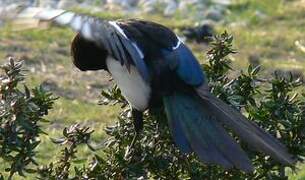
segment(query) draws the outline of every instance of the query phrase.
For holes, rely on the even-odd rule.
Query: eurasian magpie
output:
[[[226,131],[224,127],[231,129],[241,140],[257,150],[265,153],[285,165],[292,165],[295,161],[284,146],[275,138],[256,125],[255,123],[248,120],[239,112],[214,96],[209,91],[205,75],[200,65],[190,50],[179,38],[176,34],[164,26],[157,23],[135,19],[111,21],[63,10],[53,10],[47,9],[36,13],[35,18],[43,20],[50,20],[58,24],[70,27],[77,32],[71,46],[71,52],[74,65],[80,70],[85,71],[105,70],[109,72],[132,108],[132,113],[135,123],[135,129],[139,133],[143,127],[142,113],[149,108],[156,106],[164,107],[172,137],[177,147],[184,153],[194,152],[202,162],[210,164],[217,164],[227,169],[235,167],[246,172],[252,171],[253,167],[250,160],[240,146]]]

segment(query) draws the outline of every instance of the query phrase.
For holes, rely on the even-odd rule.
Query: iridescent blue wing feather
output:
[[[205,77],[200,65],[190,50],[182,43],[174,50],[173,54],[174,53],[176,53],[176,59],[177,63],[176,72],[178,75],[186,84],[194,86],[198,86],[202,85],[205,81]]]

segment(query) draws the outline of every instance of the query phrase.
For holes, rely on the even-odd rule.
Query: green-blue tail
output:
[[[197,93],[191,93],[175,92],[169,96],[162,97],[172,135],[175,142],[182,152],[186,153],[195,152],[201,160],[206,163],[218,164],[226,168],[230,168],[235,167],[246,172],[252,171],[253,169],[252,165],[245,153],[233,139],[225,130],[223,125],[232,130],[241,140],[257,150],[269,155],[284,165],[291,165],[295,163],[295,159],[279,141],[252,122],[248,120],[240,113],[211,94],[209,92],[207,88],[202,87],[197,89]]]
[[[201,161],[211,164],[218,164],[226,168],[230,168],[235,167],[244,171],[248,172],[253,170],[252,164],[245,153],[234,140],[225,130],[221,124],[215,119],[210,114],[204,107],[206,106],[199,96],[176,92],[169,96],[164,97],[163,100],[173,138],[177,146],[185,153],[195,152],[197,154]]]

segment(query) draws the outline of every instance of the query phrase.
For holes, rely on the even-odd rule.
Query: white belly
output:
[[[130,70],[129,72],[126,67],[121,65],[121,63],[111,57],[108,57],[106,61],[108,69],[116,83],[121,90],[122,94],[132,106],[133,107],[140,111],[144,111],[148,106],[151,90],[151,89],[148,83],[144,81],[144,80],[141,76],[138,71],[135,67],[131,65]]]

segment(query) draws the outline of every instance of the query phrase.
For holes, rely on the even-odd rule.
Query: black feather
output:
[[[242,141],[246,142],[249,146],[253,147],[257,150],[265,153],[269,155],[277,160],[283,164],[287,165],[291,165],[295,163],[295,159],[289,154],[287,149],[275,138],[263,130],[254,123],[248,120],[240,113],[219,99],[210,94],[204,86],[197,89],[198,94],[200,95],[202,99],[207,105],[209,112],[214,115],[217,119],[219,121],[226,126],[231,129],[240,137]]]

